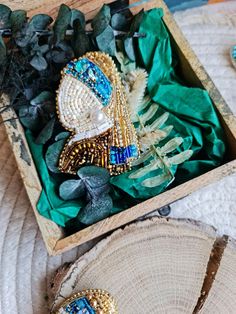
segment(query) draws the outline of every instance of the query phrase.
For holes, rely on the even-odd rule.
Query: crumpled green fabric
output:
[[[175,181],[171,186],[184,182],[210,170],[222,163],[225,151],[224,134],[214,107],[208,94],[205,90],[183,86],[175,72],[173,56],[169,34],[162,20],[163,14],[163,9],[153,9],[145,13],[139,29],[139,33],[145,33],[147,37],[139,39],[138,45],[140,60],[139,65],[147,70],[149,75],[148,84],[148,92],[152,99],[161,106],[162,110],[158,110],[158,116],[166,110],[171,114],[166,124],[175,126],[171,136],[181,136],[184,140],[181,150],[192,149],[194,153],[191,159],[180,165],[175,169],[171,169],[175,176]],[[128,179],[129,173],[125,173],[111,179],[111,183],[115,186],[124,191],[133,198],[146,199],[156,195],[163,191],[167,187],[168,182],[152,189],[143,187],[140,183],[149,176],[134,180]],[[160,173],[159,169],[155,175]]]
[[[25,134],[30,147],[33,159],[40,178],[43,189],[37,204],[37,209],[41,215],[52,220],[57,224],[64,227],[66,222],[73,218],[77,216],[79,211],[81,207],[81,203],[79,200],[71,201],[64,201],[59,197],[58,192],[59,185],[62,181],[60,179],[51,175],[50,174],[44,159],[43,149],[43,145],[39,145],[34,142],[35,141],[34,137],[31,132],[32,131],[27,130]]]
[[[139,29],[140,33],[146,33],[146,37],[138,39],[138,53],[140,61],[138,65],[145,68],[149,72],[148,91],[154,101],[158,103],[161,107],[157,114],[167,111],[171,113],[167,123],[174,125],[174,132],[170,135],[183,137],[184,141],[181,147],[182,150],[188,149],[192,149],[194,153],[193,157],[188,161],[172,170],[176,177],[175,181],[172,185],[181,183],[188,180],[216,167],[222,163],[224,157],[225,147],[223,139],[224,134],[214,108],[207,92],[198,88],[192,88],[184,86],[176,74],[174,66],[176,61],[173,57],[170,41],[170,37],[162,20],[163,12],[161,9],[153,9],[145,13]],[[66,222],[77,215],[82,205],[81,200],[63,202],[58,195],[58,189],[61,181],[50,174],[44,161],[43,146],[34,143],[34,139],[31,133],[27,130],[26,135],[41,181],[43,188],[42,193],[37,205],[40,214],[52,220],[62,227]],[[114,201],[113,214],[127,208],[143,200],[158,194],[166,188],[166,184],[156,188],[145,188],[140,185],[140,180],[133,180],[127,179],[129,172],[110,179],[114,189],[112,193]]]

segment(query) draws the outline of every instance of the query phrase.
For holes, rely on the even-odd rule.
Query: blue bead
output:
[[[77,299],[73,301],[68,305],[65,307],[65,311],[70,314],[95,314],[95,311],[91,306],[88,301],[86,297],[82,297],[82,298]]]
[[[67,66],[69,69],[73,69],[74,65],[74,62],[70,61],[67,65]]]

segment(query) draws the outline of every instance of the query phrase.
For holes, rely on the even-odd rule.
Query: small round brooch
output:
[[[71,135],[61,154],[59,162],[59,169],[66,173],[75,174],[81,166],[90,164],[107,168],[111,175],[116,175],[130,169],[132,160],[138,157],[139,153],[138,142],[134,126],[131,121],[128,103],[124,87],[115,64],[110,56],[101,52],[89,52],[80,58],[69,62],[62,72],[62,77],[57,94],[57,111],[60,121],[65,128],[71,132]]]
[[[61,306],[55,314],[112,314],[118,314],[117,304],[114,298],[106,291],[98,289],[92,289],[90,290],[85,290],[77,293],[71,297],[66,300]]]

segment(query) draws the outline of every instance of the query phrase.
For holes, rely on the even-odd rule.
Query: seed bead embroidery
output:
[[[138,142],[134,126],[130,119],[130,115],[126,95],[118,71],[114,62],[110,56],[104,53],[98,52],[89,52],[80,58],[69,62],[62,72],[62,77],[58,91],[57,100],[57,111],[59,119],[64,127],[72,133],[61,154],[59,162],[59,169],[66,173],[75,174],[80,166],[91,164],[107,168],[111,175],[117,175],[131,168],[131,161],[139,156],[139,151]]]

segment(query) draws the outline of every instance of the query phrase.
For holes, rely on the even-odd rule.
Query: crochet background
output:
[[[0,220],[1,224],[0,237],[0,314],[6,314],[15,313],[19,314],[48,313],[48,299],[50,295],[50,279],[55,270],[64,263],[73,261],[95,243],[88,244],[57,257],[48,257],[45,248],[16,165],[12,152],[2,125],[0,131]],[[194,50],[233,111],[236,115],[236,71],[231,64],[229,54],[230,46],[236,44],[236,1],[230,1],[175,13],[175,17]],[[171,216],[197,219],[216,226],[220,233],[226,233],[236,238],[236,196],[235,192],[236,182],[236,174],[195,193],[190,196],[171,205],[172,212]]]

